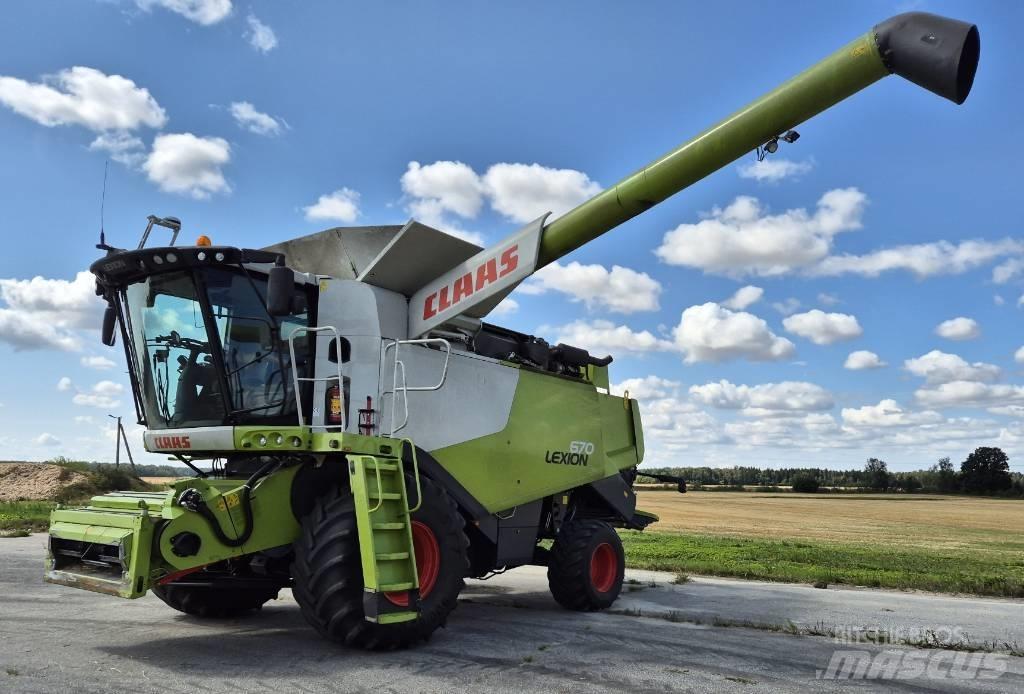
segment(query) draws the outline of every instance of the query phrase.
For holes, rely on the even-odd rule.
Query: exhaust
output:
[[[543,267],[761,146],[769,153],[774,152],[780,138],[791,142],[799,136],[789,130],[892,73],[960,105],[970,93],[979,59],[980,41],[977,27],[969,23],[921,12],[901,14],[879,24],[865,34],[712,127],[551,222],[543,230],[537,268]]]

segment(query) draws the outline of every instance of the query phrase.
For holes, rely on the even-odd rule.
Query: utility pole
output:
[[[119,469],[121,448],[121,442],[123,440],[126,453],[132,468],[133,473],[137,473],[133,458],[125,431],[122,422],[121,416],[107,415],[111,418],[116,420],[117,424],[116,444],[115,455],[115,468]]]

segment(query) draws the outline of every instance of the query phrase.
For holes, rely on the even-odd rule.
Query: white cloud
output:
[[[814,161],[808,160],[799,162],[780,158],[766,158],[760,161],[747,162],[738,166],[738,172],[741,178],[752,179],[761,182],[777,182],[790,177],[798,177],[811,171],[814,166]]]
[[[253,48],[265,54],[277,47],[278,41],[275,33],[270,26],[266,25],[251,13],[247,18],[248,29],[244,34]]]
[[[100,134],[89,144],[89,150],[106,152],[111,159],[128,167],[135,167],[141,164],[146,157],[144,144],[141,139],[124,131],[115,131]]]
[[[104,380],[94,384],[90,391],[80,391],[73,396],[72,401],[76,405],[93,407],[103,409],[114,409],[120,405],[118,398],[124,391],[124,387],[120,384],[109,380]]]
[[[634,331],[625,325],[616,325],[610,321],[604,320],[586,321],[580,320],[561,327],[543,326],[537,331],[544,334],[556,334],[553,343],[563,343],[583,348],[598,356],[607,354],[618,355],[629,353],[637,354],[654,351],[670,351],[674,349],[671,342],[658,338],[648,331]]]
[[[780,302],[772,302],[772,308],[784,316],[791,315],[800,309],[803,303],[798,299],[794,297],[790,297]]]
[[[654,311],[659,309],[658,297],[662,290],[661,285],[647,274],[616,265],[609,270],[600,264],[584,265],[574,261],[565,266],[555,261],[535,273],[519,290],[525,294],[540,294],[550,290],[557,291],[567,295],[574,301],[582,301],[589,309],[604,308],[612,312],[627,314],[642,311]]]
[[[794,353],[794,345],[788,340],[774,335],[764,320],[747,312],[734,312],[714,302],[709,302],[702,305],[692,306],[683,311],[680,322],[674,330],[675,345],[684,352],[686,363],[705,361],[716,362],[744,357],[756,361],[776,360],[788,358]]]
[[[230,146],[225,139],[213,137],[198,137],[190,133],[157,135],[151,151],[143,166],[150,180],[158,185],[165,192],[187,194],[196,199],[208,199],[212,193],[229,193],[231,189],[220,169],[230,161]]]
[[[213,25],[228,17],[232,10],[232,0],[135,0],[136,5],[142,9],[148,11],[155,6],[161,7],[181,15],[191,21],[204,26]]]
[[[83,356],[80,360],[81,365],[85,367],[97,370],[108,370],[113,368],[116,366],[116,362],[104,356],[95,355],[93,356]]]
[[[601,186],[582,172],[571,169],[553,169],[536,164],[500,163],[490,167],[482,179],[493,210],[517,222],[529,222],[548,211],[552,212],[552,218],[558,217],[601,191]]]
[[[738,197],[725,208],[715,208],[702,220],[694,224],[682,224],[665,234],[661,245],[655,252],[667,264],[697,268],[705,272],[735,276],[751,275],[776,276],[814,265],[828,256],[835,234],[861,228],[861,218],[867,202],[866,196],[855,188],[829,190],[819,200],[813,215],[803,208],[790,210],[776,215],[769,215],[756,198],[745,196]]]
[[[450,211],[464,218],[475,218],[482,207],[484,192],[483,182],[470,166],[458,161],[438,161],[425,166],[415,161],[410,161],[401,179],[401,185],[404,193],[420,201],[429,201],[435,205],[438,212]]]
[[[833,295],[823,292],[818,294],[817,298],[819,303],[826,306],[832,306],[840,303],[840,299]]]
[[[44,446],[54,446],[61,445],[61,440],[57,437],[45,431],[33,440],[37,445]]]
[[[1002,306],[1005,304],[1005,300],[1000,294],[995,294],[993,297],[993,301],[996,306]]]
[[[969,363],[958,355],[946,353],[938,350],[934,350],[917,358],[909,359],[904,362],[904,368],[912,374],[926,379],[927,383],[932,385],[957,381],[990,382],[997,380],[1000,375],[1000,367],[982,362]]]
[[[282,121],[266,113],[260,112],[249,102],[231,102],[230,111],[238,126],[255,134],[273,136],[280,134],[282,127]]]
[[[622,397],[627,391],[631,398],[642,400],[670,397],[676,394],[681,385],[679,382],[652,375],[644,377],[627,379],[617,384],[612,384],[611,392]]]
[[[1023,346],[1017,350],[1014,355],[1014,358],[1017,363],[1024,363],[1024,346]]]
[[[74,280],[51,279],[38,276],[31,279],[0,279],[0,298],[7,304],[6,308],[0,308],[0,342],[6,342],[18,350],[53,348],[68,351],[76,351],[82,348],[77,330],[99,328],[104,303],[95,294],[95,279],[87,270],[77,274]]]
[[[741,410],[742,414],[749,416],[766,416],[813,411],[821,411],[831,409],[835,402],[828,391],[813,383],[794,381],[761,384],[756,386],[736,385],[726,380],[719,381],[691,387],[689,392],[692,399],[702,404],[720,409],[730,409]]]
[[[958,317],[956,318],[944,321],[937,326],[934,333],[939,336],[947,339],[960,341],[974,339],[980,336],[981,332],[976,320],[964,317]]]
[[[873,278],[884,272],[896,270],[906,270],[921,278],[946,274],[960,274],[990,262],[999,257],[1024,252],[1024,243],[1009,238],[999,241],[969,240],[955,244],[945,241],[914,245],[905,245],[877,251],[862,255],[836,255],[825,259],[813,270],[811,274],[824,275],[858,274]]]
[[[817,308],[807,312],[790,316],[783,320],[783,325],[788,331],[810,340],[817,345],[829,345],[840,341],[852,339],[861,336],[863,331],[855,316],[838,313],[826,313]]]
[[[1003,284],[1009,281],[1024,271],[1024,259],[1020,258],[1011,258],[993,268],[992,275],[992,281],[997,284]]]
[[[841,414],[845,424],[856,427],[903,427],[924,424],[934,424],[942,421],[943,417],[938,413],[933,411],[911,412],[905,410],[893,399],[883,399],[876,405],[868,405],[858,408],[843,408]]]
[[[850,370],[861,370],[881,368],[887,366],[886,362],[882,361],[876,353],[865,350],[857,350],[849,354],[844,364],[844,368]]]
[[[490,316],[505,316],[510,315],[518,311],[519,307],[519,303],[514,299],[510,297],[506,297],[491,311]]]
[[[63,392],[72,390],[73,385],[71,379],[65,376],[60,378],[57,385],[57,390]]]
[[[915,392],[915,396],[920,403],[929,407],[999,406],[1024,402],[1024,387],[1004,384],[988,384],[975,381],[958,380],[920,389]]]
[[[739,288],[729,299],[721,303],[726,308],[732,310],[743,310],[757,302],[763,297],[764,291],[762,288],[750,285]]]
[[[78,125],[98,132],[132,130],[145,126],[160,128],[167,122],[166,114],[146,88],[139,87],[131,80],[119,75],[109,75],[90,67],[76,66],[61,71],[55,75],[44,77],[42,82],[33,83],[14,77],[0,76],[0,102],[21,115],[45,126]]]
[[[355,221],[360,214],[359,207],[360,194],[348,188],[342,188],[329,194],[321,195],[315,204],[304,208],[305,218],[310,221],[338,221],[348,223]]]

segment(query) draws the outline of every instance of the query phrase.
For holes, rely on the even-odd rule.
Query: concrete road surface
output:
[[[202,621],[176,613],[152,596],[131,602],[41,583],[44,535],[0,540],[0,692],[456,692],[505,692],[834,691],[847,688],[894,691],[1024,691],[1024,658],[985,652],[968,652],[843,642],[827,637],[794,635],[757,628],[711,625],[747,621],[767,626],[777,619],[812,626],[825,618],[841,629],[907,627],[906,634],[927,625],[951,628],[969,623],[975,633],[1019,635],[1022,603],[865,591],[836,591],[770,584],[701,580],[681,586],[665,585],[666,575],[630,572],[641,583],[628,587],[616,608],[628,614],[578,614],[559,609],[547,593],[542,571],[518,570],[485,582],[471,581],[449,625],[424,646],[396,653],[370,653],[343,649],[322,640],[304,622],[288,591],[261,612],[240,620]]]

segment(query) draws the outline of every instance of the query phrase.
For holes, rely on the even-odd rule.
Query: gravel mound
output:
[[[16,463],[0,465],[0,501],[37,500],[52,500],[66,487],[87,481],[89,477],[85,474],[56,465],[43,463]]]

